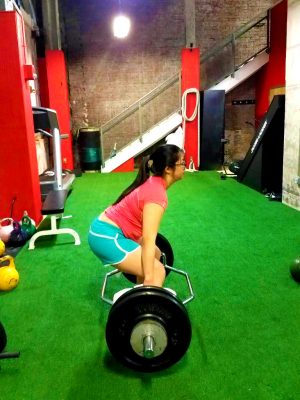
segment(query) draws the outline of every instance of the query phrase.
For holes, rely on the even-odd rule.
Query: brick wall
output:
[[[121,9],[132,17],[132,32],[126,40],[120,40],[113,38],[110,27],[113,14],[118,10],[119,0],[113,0],[106,2],[79,0],[61,0],[61,17],[64,24],[63,47],[67,54],[73,130],[88,126],[99,126],[106,122],[172,75],[180,70],[180,52],[185,43],[184,12],[184,0],[122,0]],[[233,31],[274,4],[271,0],[242,1],[196,0],[196,30],[197,44],[200,48],[201,53],[210,48]],[[227,106],[226,112],[231,114],[226,119],[227,131],[241,131],[241,141],[247,137],[247,144],[251,135],[251,125],[245,126],[244,118],[237,115],[245,112],[245,107],[239,109]],[[114,143],[121,139],[113,135],[105,140],[106,154],[111,149]],[[253,106],[247,112],[247,120],[253,123]],[[165,104],[174,100],[174,94],[166,97]],[[248,83],[244,88],[246,97],[251,89]],[[232,152],[242,153],[240,147]],[[246,47],[243,42],[241,47]]]
[[[230,92],[226,95],[225,112],[225,138],[229,141],[225,146],[225,160],[229,162],[235,160],[242,160],[249,148],[255,132],[255,122],[254,118],[255,108],[255,104],[232,105],[234,100],[255,100],[255,77],[251,77],[246,81]]]

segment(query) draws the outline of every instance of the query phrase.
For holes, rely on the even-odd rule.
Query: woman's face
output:
[[[184,154],[185,153],[181,152],[179,153],[179,157],[174,167],[174,174],[173,176],[175,181],[181,179],[183,177],[186,165],[185,161]]]

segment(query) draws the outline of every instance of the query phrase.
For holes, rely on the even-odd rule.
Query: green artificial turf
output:
[[[0,360],[0,398],[7,400],[74,400],[78,399],[133,400],[153,399],[200,400],[295,400],[300,398],[300,286],[291,279],[289,269],[290,262],[300,254],[300,213],[278,202],[271,202],[262,195],[232,179],[221,180],[217,172],[185,173],[185,178],[171,187],[168,192],[169,205],[159,230],[171,242],[175,257],[174,266],[189,271],[196,298],[186,305],[192,323],[193,335],[189,350],[179,363],[166,370],[156,373],[139,373],[126,369],[112,358],[106,346],[104,332],[110,306],[100,300],[100,292],[105,273],[112,269],[102,266],[88,248],[87,233],[91,220],[116,198],[120,192],[133,180],[134,173],[86,174],[76,180],[73,191],[66,202],[65,215],[72,215],[71,219],[62,220],[61,225],[75,229],[81,237],[81,246],[74,246],[71,236],[64,235],[50,240],[40,239],[33,251],[23,248],[15,260],[20,276],[20,283],[14,291],[0,293],[0,318],[6,329],[8,337],[7,351],[20,350],[20,359]],[[182,298],[186,293],[184,280],[170,274],[165,285],[173,287]],[[123,277],[111,281],[112,292],[127,284]]]

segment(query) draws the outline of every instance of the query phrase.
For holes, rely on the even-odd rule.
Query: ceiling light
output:
[[[130,30],[131,24],[130,19],[124,15],[118,15],[120,16],[116,16],[113,21],[113,33],[116,38],[124,38],[128,36]]]

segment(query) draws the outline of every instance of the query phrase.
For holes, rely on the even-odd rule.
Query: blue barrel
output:
[[[101,168],[101,158],[100,151],[101,147],[100,140],[100,130],[97,128],[79,128],[78,143],[78,148],[80,163],[82,171],[99,171]]]

